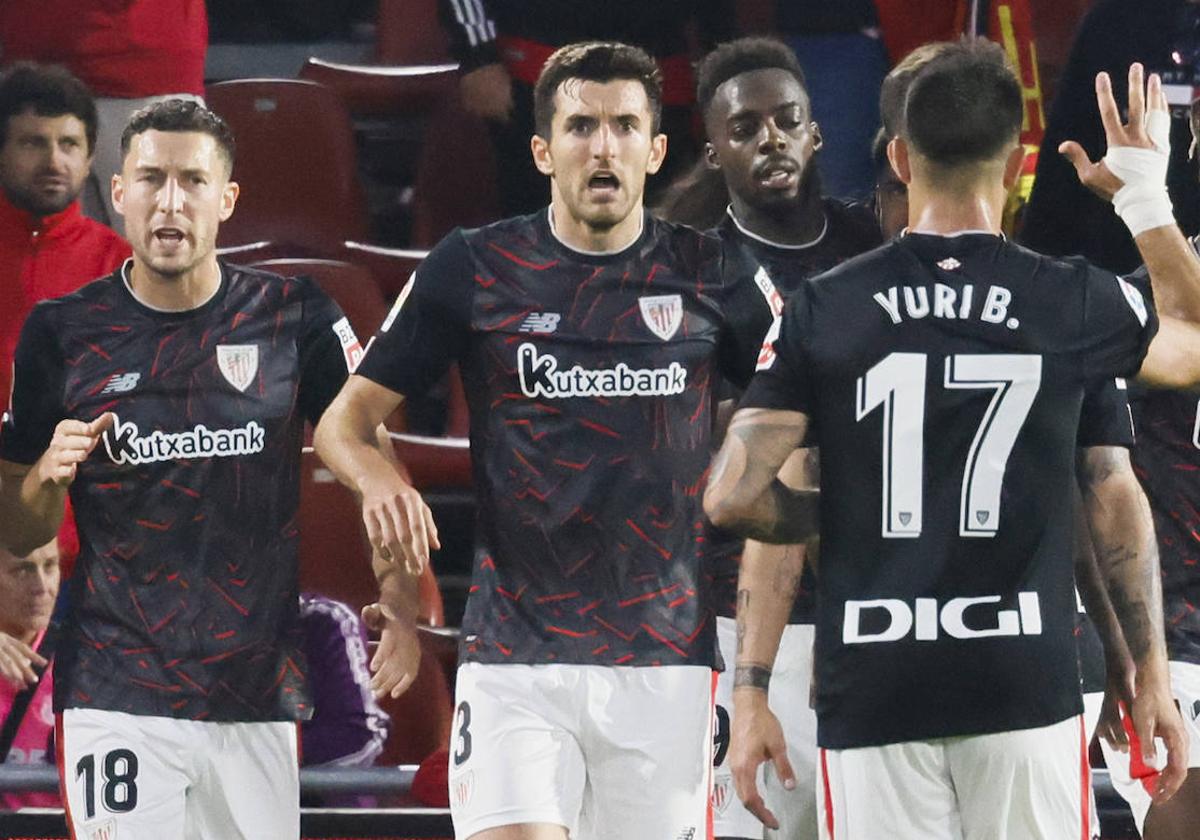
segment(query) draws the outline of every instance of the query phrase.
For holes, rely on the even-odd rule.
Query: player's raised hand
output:
[[[429,561],[431,548],[440,548],[438,533],[431,511],[415,488],[402,479],[393,469],[361,482],[363,518],[370,544],[384,559],[403,565],[410,575],[419,575]]]
[[[416,678],[420,664],[421,654],[417,627],[414,621],[401,619],[391,607],[378,601],[363,608],[362,616],[369,629],[380,634],[380,640],[369,666],[372,673],[371,688],[376,698],[381,699],[389,694],[394,698],[398,697],[408,689]]]
[[[41,482],[67,486],[75,479],[78,465],[87,459],[98,443],[104,431],[113,425],[116,416],[108,411],[90,422],[73,419],[67,419],[58,423],[48,447],[34,467]]]
[[[26,644],[5,632],[0,632],[0,677],[19,688],[35,684],[38,679],[33,666],[43,667],[47,665],[47,661]]]
[[[768,708],[766,692],[756,689],[735,689],[735,711],[733,716],[729,755],[729,761],[737,794],[747,809],[767,827],[773,829],[779,829],[778,819],[767,807],[757,784],[758,767],[765,762],[771,762],[782,785],[790,791],[795,785],[795,774],[788,760],[786,744],[781,726],[777,718]]]
[[[1105,200],[1112,200],[1124,186],[1135,183],[1159,188],[1164,185],[1169,151],[1170,116],[1160,77],[1152,73],[1146,82],[1142,65],[1134,62],[1129,69],[1128,121],[1123,123],[1112,90],[1112,81],[1107,73],[1098,73],[1095,83],[1097,102],[1105,133],[1108,152],[1103,160],[1092,162],[1080,144],[1074,141],[1064,141],[1057,149],[1072,163],[1082,184]]]
[[[1148,688],[1144,687],[1138,692],[1129,708],[1134,737],[1131,741],[1131,748],[1140,748],[1146,766],[1156,766],[1156,738],[1162,740],[1167,753],[1165,765],[1158,774],[1156,787],[1153,796],[1155,802],[1163,802],[1169,799],[1179,790],[1187,776],[1189,741],[1182,718],[1164,679],[1161,685]]]

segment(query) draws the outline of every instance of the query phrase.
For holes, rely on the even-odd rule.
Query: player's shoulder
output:
[[[95,279],[69,293],[57,297],[45,299],[35,304],[30,317],[55,318],[68,318],[76,314],[82,314],[99,309],[110,310],[121,306],[124,297],[123,280],[120,267],[111,273]]]
[[[829,227],[827,235],[831,235],[846,249],[858,253],[864,252],[883,244],[882,234],[879,229],[879,223],[872,208],[863,202],[849,201],[834,197],[825,197],[822,201]]]
[[[281,273],[257,266],[250,266],[220,261],[221,268],[227,279],[228,285],[228,294],[235,299],[255,298],[274,299],[284,302],[327,296],[313,276],[302,273]]]

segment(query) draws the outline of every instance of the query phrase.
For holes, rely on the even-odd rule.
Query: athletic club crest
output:
[[[117,840],[117,832],[115,820],[110,819],[99,825],[86,828],[88,840]]]
[[[449,784],[452,797],[455,804],[461,807],[467,805],[473,797],[474,785],[474,775],[473,771],[468,771],[467,773],[456,776],[450,779]]]
[[[732,794],[730,777],[722,777],[716,780],[712,792],[712,807],[715,812],[720,815],[724,814],[730,802]]]
[[[664,341],[670,340],[676,333],[682,322],[683,311],[681,295],[644,296],[639,298],[639,306],[644,321],[648,328],[657,336]]]
[[[240,392],[244,392],[254,379],[258,366],[258,345],[227,345],[223,344],[216,347],[218,368],[226,380],[236,389]]]

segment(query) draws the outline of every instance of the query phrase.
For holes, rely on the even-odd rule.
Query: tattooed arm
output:
[[[786,744],[780,724],[768,707],[768,686],[780,641],[801,582],[806,555],[805,545],[777,545],[747,540],[740,565],[737,611],[737,654],[733,697],[735,708],[729,760],[738,794],[749,810],[769,828],[778,828],[777,818],[767,807],[757,787],[758,766],[765,761],[774,761],[778,777],[786,784],[795,777],[788,762]],[[788,488],[816,489],[819,485],[816,449],[802,449],[792,453],[778,477]]]
[[[807,415],[796,411],[751,408],[738,410],[734,415],[724,442],[715,460],[704,500],[705,511],[716,526],[743,537],[769,543],[799,544],[817,532],[819,494],[812,489],[793,490],[778,479],[779,470],[803,440],[808,424]]]
[[[1154,737],[1163,738],[1168,751],[1167,763],[1159,778],[1155,801],[1165,801],[1181,786],[1187,771],[1187,739],[1170,691],[1164,633],[1161,582],[1157,545],[1149,504],[1133,472],[1128,451],[1122,447],[1098,447],[1079,449],[1077,473],[1100,572],[1135,666],[1134,698],[1129,711],[1146,760],[1154,758]]]

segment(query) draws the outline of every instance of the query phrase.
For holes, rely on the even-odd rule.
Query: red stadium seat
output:
[[[335,254],[345,239],[366,239],[368,230],[366,204],[357,174],[355,142],[349,116],[336,92],[312,82],[297,80],[249,79],[217,83],[206,88],[207,105],[229,123],[238,142],[234,176],[243,187],[234,215],[221,225],[218,244],[223,247],[266,241],[292,247],[295,252],[316,255]]]
[[[381,64],[435,64],[449,61],[449,44],[447,36],[438,19],[437,6],[439,0],[379,0],[376,27],[376,61]]]
[[[450,437],[442,438],[393,433],[392,437],[397,458],[407,469],[414,487],[419,490],[456,489],[466,489],[472,487],[472,479],[468,440],[464,437]]]
[[[339,260],[306,258],[283,258],[266,260],[254,263],[255,267],[287,276],[306,275],[312,277],[325,292],[337,302],[350,321],[363,346],[374,333],[387,315],[388,306],[372,273],[361,265]]]
[[[437,141],[423,143],[419,154],[413,196],[411,243],[416,248],[431,248],[455,227],[477,227],[498,219],[501,214],[495,172],[495,163],[487,127],[481,119],[467,113],[454,102],[431,114],[424,135]]]
[[[337,63],[310,57],[300,71],[300,78],[319,83],[336,91],[349,111],[356,116],[398,116],[411,117],[429,114],[455,95],[458,82],[458,65],[454,63],[431,65],[398,66],[365,65]]]
[[[349,241],[345,245],[345,253],[343,259],[363,265],[369,269],[376,279],[385,297],[389,302],[394,301],[404,287],[419,264],[429,251],[398,249]]]

